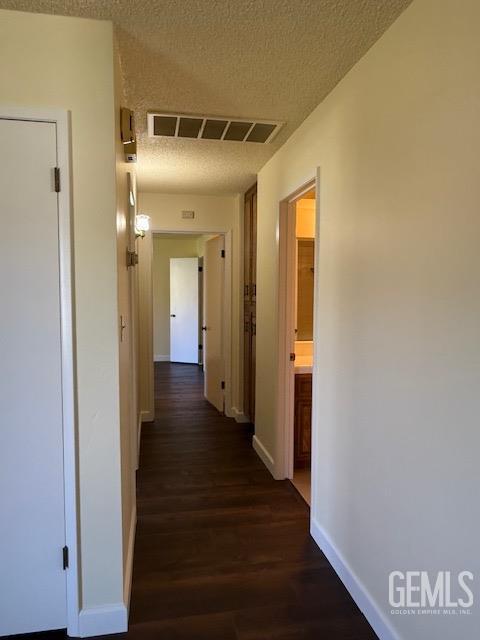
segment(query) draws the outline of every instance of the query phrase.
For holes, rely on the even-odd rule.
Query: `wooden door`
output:
[[[243,383],[244,407],[244,414],[253,424],[255,417],[255,365],[256,343],[256,260],[257,242],[257,195],[256,184],[245,194],[244,209],[244,379]]]
[[[62,561],[65,537],[62,390],[62,372],[58,208],[58,196],[53,185],[53,173],[57,163],[57,136],[55,123],[0,119],[0,134],[5,161],[0,172],[1,214],[0,250],[3,262],[0,289],[2,312],[0,316],[0,406],[1,428],[0,465],[0,568],[0,635],[18,634],[66,627],[66,576]]]

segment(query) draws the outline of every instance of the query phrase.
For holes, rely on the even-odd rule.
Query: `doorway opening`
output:
[[[203,373],[205,398],[221,413],[225,412],[229,356],[230,315],[224,313],[229,292],[227,285],[226,236],[222,233],[203,233],[153,232],[153,302],[154,362],[168,362],[199,365]]]
[[[281,203],[279,240],[280,244],[279,323],[280,386],[279,393],[279,421],[283,437],[284,463],[283,476],[289,479],[309,506],[311,499],[312,404],[312,387],[314,352],[314,302],[315,280],[316,204],[316,182],[312,180]]]

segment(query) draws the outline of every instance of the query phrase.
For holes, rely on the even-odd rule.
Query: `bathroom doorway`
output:
[[[311,497],[312,404],[312,389],[314,342],[314,304],[316,213],[316,183],[312,181],[299,190],[281,205],[280,236],[280,307],[283,311],[280,318],[279,334],[280,338],[279,348],[281,357],[280,386],[280,401],[279,414],[284,436],[284,475],[289,479],[306,502],[310,505]]]

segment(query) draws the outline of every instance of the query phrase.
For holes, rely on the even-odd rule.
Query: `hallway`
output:
[[[143,426],[137,486],[138,514],[130,620],[129,638],[161,638],[165,640],[286,640],[307,639],[364,640],[377,638],[308,533],[309,513],[306,505],[288,481],[274,481],[252,449],[250,427],[219,415],[203,398],[203,378],[198,366],[158,363],[155,367],[155,424]]]

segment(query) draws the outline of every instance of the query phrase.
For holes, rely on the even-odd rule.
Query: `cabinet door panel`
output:
[[[312,403],[312,378],[311,374],[297,374],[295,377],[295,399],[294,422],[294,469],[310,467],[311,455],[311,425]]]

